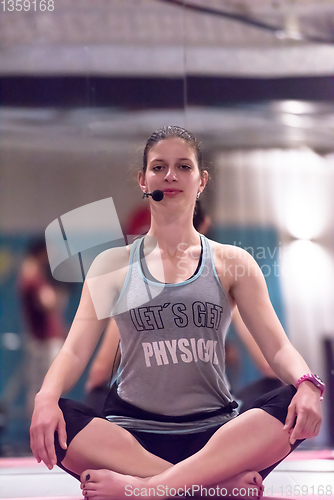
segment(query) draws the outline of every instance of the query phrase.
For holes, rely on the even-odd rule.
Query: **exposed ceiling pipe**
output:
[[[285,24],[284,26],[274,25],[267,23],[255,18],[236,13],[233,13],[210,7],[191,3],[186,0],[154,0],[161,3],[162,2],[175,5],[182,8],[203,14],[207,14],[219,17],[223,17],[232,20],[263,30],[271,32],[280,39],[290,39],[308,42],[326,44],[334,44],[334,38],[325,38],[313,35],[305,34],[301,33],[299,29],[296,28],[299,24],[295,14],[288,13],[286,17]]]

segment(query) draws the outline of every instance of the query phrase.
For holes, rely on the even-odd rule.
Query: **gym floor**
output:
[[[297,500],[334,500],[334,450],[301,451],[296,450],[275,469],[264,481],[265,489],[264,498],[273,500],[278,498],[287,500],[292,499]],[[56,467],[53,471],[49,471],[43,464],[38,464],[33,457],[25,457],[21,458],[0,458],[0,499],[16,500],[26,499],[33,500],[83,500],[78,481],[65,473],[60,469]],[[222,498],[221,496],[213,497],[209,498]]]

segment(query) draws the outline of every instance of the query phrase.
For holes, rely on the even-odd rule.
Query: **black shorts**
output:
[[[129,431],[145,449],[171,463],[175,464],[187,458],[200,450],[221,426],[221,424],[204,431],[188,434],[163,434],[134,430]],[[59,399],[59,405],[63,413],[66,424],[67,440],[68,446],[73,438],[94,418],[106,418],[103,413],[100,413],[81,403],[66,399]],[[247,409],[256,408],[260,408],[279,420],[283,423],[285,422],[289,404],[296,391],[295,386],[285,386],[266,394],[255,400],[253,405]],[[142,416],[143,411],[125,402],[120,402],[121,408],[127,415],[133,409],[132,416],[137,417]],[[57,433],[55,433],[55,442],[58,464],[60,467],[64,468],[61,463],[67,452],[60,447]],[[144,412],[146,418],[150,415],[152,420],[161,420],[160,416],[148,412]],[[115,413],[119,415],[119,402],[113,397],[113,405],[115,409]],[[263,478],[272,470],[274,466],[272,466],[269,471],[262,471]],[[110,415],[110,408],[108,408],[106,413]],[[297,446],[301,442],[296,442]]]

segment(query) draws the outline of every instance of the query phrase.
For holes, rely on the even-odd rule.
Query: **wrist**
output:
[[[47,403],[48,404],[54,403],[58,403],[59,399],[53,392],[50,392],[45,390],[41,390],[36,394],[35,399],[35,404]]]
[[[325,385],[323,381],[317,375],[310,373],[304,375],[297,380],[296,385],[297,390],[301,387],[308,387],[314,391],[316,390],[320,395],[320,400],[324,399],[323,398],[323,395],[325,391]]]

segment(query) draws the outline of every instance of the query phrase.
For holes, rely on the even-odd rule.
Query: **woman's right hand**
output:
[[[35,399],[35,405],[30,430],[30,437],[31,449],[36,459],[40,464],[41,460],[50,470],[56,465],[57,461],[54,442],[54,434],[57,430],[60,445],[63,449],[67,449],[67,439],[65,423],[62,412],[58,405],[57,401],[43,394],[39,393]]]

